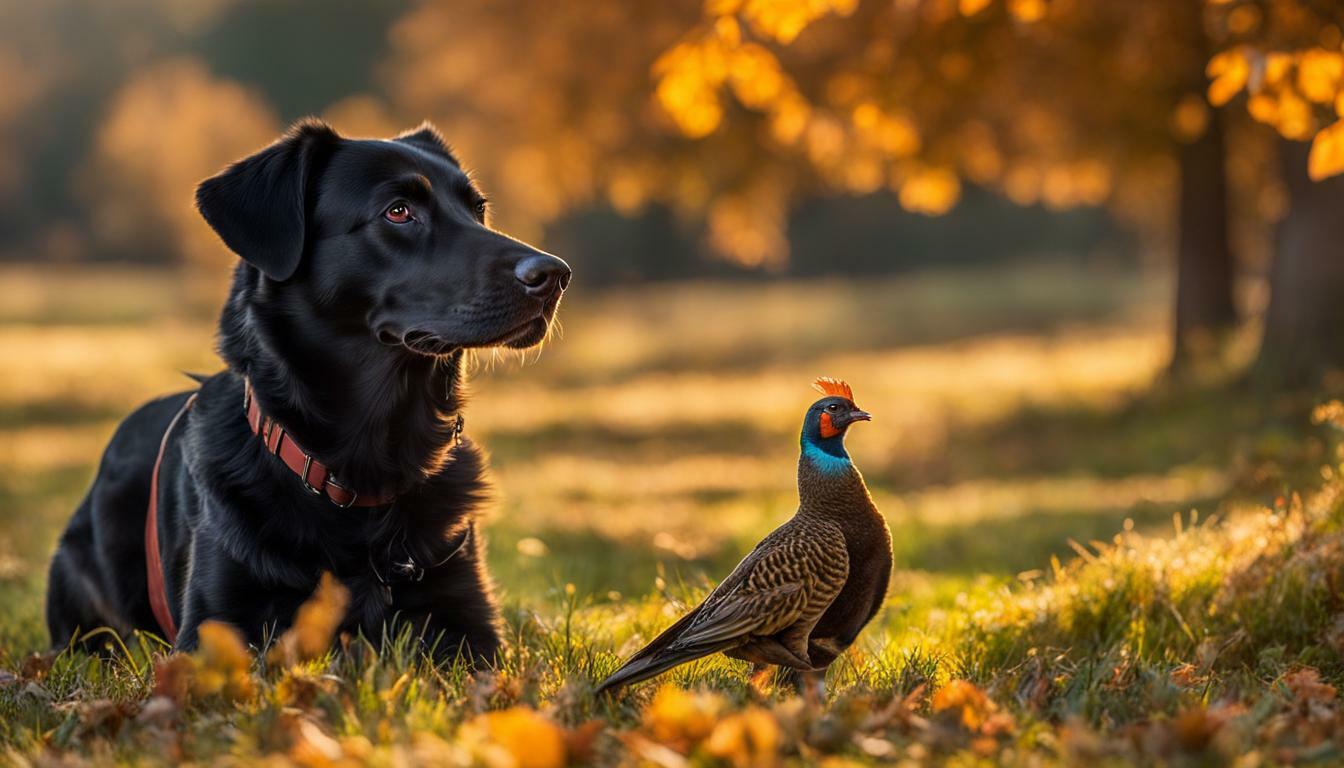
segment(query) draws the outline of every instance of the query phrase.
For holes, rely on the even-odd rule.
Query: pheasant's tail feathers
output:
[[[596,694],[614,690],[646,680],[682,664],[687,663],[727,648],[735,643],[728,642],[704,646],[695,646],[677,651],[656,653],[651,656],[631,659],[596,687]]]
[[[816,379],[811,387],[826,395],[845,397],[853,402],[853,393],[850,385],[843,381],[834,378],[822,376]]]
[[[657,663],[661,660],[654,658],[650,659],[646,658],[628,663],[624,665],[598,685],[595,692],[599,694],[609,691],[614,691],[628,685],[646,680],[675,665],[676,661],[668,661],[664,663]]]

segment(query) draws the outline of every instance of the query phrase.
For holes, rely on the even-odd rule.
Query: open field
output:
[[[668,285],[590,296],[577,287],[562,311],[563,333],[538,354],[477,360],[467,431],[491,451],[498,494],[488,526],[492,565],[516,641],[502,671],[484,680],[364,654],[254,674],[223,651],[197,659],[196,681],[216,672],[251,682],[169,697],[171,713],[140,706],[155,684],[144,650],[105,664],[73,655],[24,662],[46,644],[40,609],[46,559],[115,424],[137,401],[185,387],[181,371],[212,371],[213,286],[140,272],[0,272],[0,667],[0,741],[15,761],[70,755],[130,759],[148,749],[164,759],[276,754],[301,763],[436,761],[512,765],[514,739],[546,741],[560,723],[571,762],[770,764],[777,752],[792,760],[1029,760],[1114,759],[1211,760],[1257,746],[1266,762],[1326,755],[1344,729],[1331,686],[1344,670],[1336,650],[1341,537],[1336,430],[1308,419],[1314,397],[1265,397],[1221,375],[1181,387],[1159,382],[1167,354],[1166,285],[1130,274],[1060,265],[927,275],[864,282]],[[805,713],[797,699],[749,692],[736,663],[706,660],[670,675],[669,681],[723,691],[687,697],[643,685],[612,701],[592,701],[588,685],[672,618],[793,509],[798,421],[813,397],[807,383],[820,374],[846,378],[876,422],[856,428],[848,443],[895,535],[897,569],[886,608],[832,675],[830,714]],[[520,710],[473,720],[480,710],[539,706],[543,720]]]

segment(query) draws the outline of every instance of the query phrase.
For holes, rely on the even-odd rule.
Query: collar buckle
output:
[[[314,458],[309,454],[305,454],[305,461],[302,472],[300,476],[304,488],[314,495],[322,495],[325,486],[330,478],[324,478],[323,484],[323,488],[317,488],[310,484],[309,477],[309,472]]]
[[[343,504],[330,495],[330,491],[327,494],[328,499],[339,508],[346,509],[354,505],[359,496],[356,490],[343,486],[336,482],[332,476],[328,475],[324,485],[333,487],[350,494],[349,500]]]

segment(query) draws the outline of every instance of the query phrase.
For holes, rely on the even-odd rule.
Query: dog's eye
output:
[[[384,213],[384,218],[393,223],[400,224],[406,223],[412,219],[411,211],[408,205],[404,203],[396,203],[389,207]]]
[[[475,212],[478,219],[484,220],[486,216],[488,201],[485,199],[481,199],[476,203]]]

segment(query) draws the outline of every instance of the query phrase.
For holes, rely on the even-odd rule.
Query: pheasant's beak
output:
[[[849,417],[851,422],[858,421],[872,421],[872,415],[862,410],[854,410],[850,412]]]

